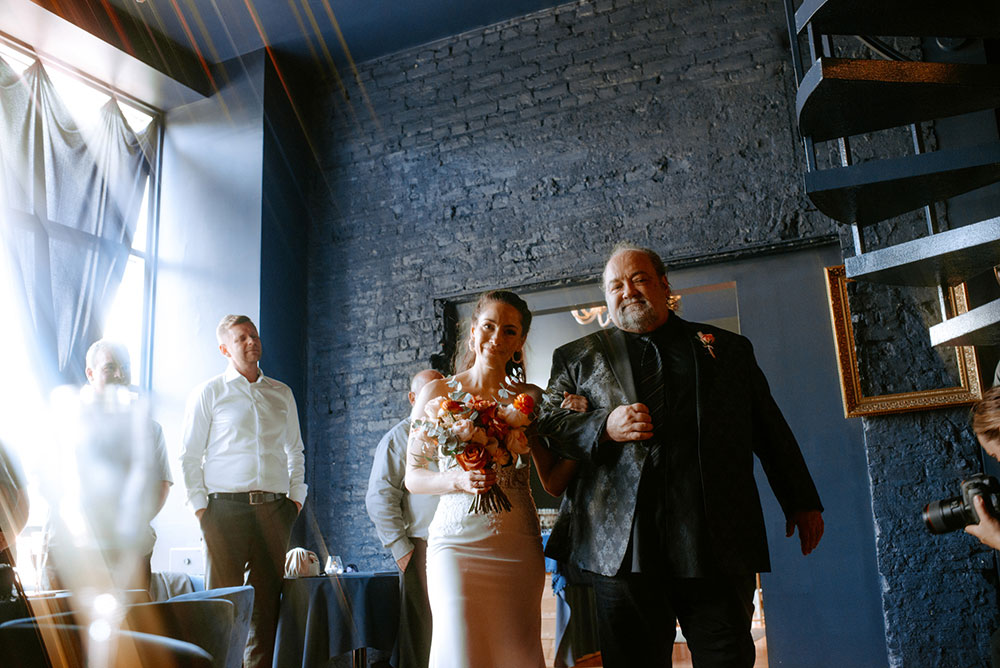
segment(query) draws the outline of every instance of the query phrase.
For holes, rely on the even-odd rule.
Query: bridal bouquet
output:
[[[441,453],[454,458],[460,467],[466,471],[491,469],[496,470],[513,464],[514,456],[528,453],[531,449],[524,431],[531,421],[534,404],[533,397],[524,393],[516,395],[511,403],[505,404],[495,400],[480,398],[462,390],[461,384],[453,381],[448,384],[455,390],[446,397],[438,397],[429,401],[425,407],[425,419],[414,420],[413,426],[421,429],[429,440],[436,442]],[[476,495],[468,512],[482,513],[511,510],[511,502],[497,483],[484,493]],[[501,387],[498,393],[502,399],[514,394]]]

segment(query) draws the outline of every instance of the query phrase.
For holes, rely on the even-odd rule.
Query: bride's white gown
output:
[[[540,638],[540,602],[544,581],[544,565],[537,514],[529,483],[530,468],[526,457],[520,457],[517,464],[499,469],[497,480],[513,506],[509,512],[469,514],[473,495],[461,492],[442,495],[428,534],[427,580],[433,623],[430,666],[434,668],[528,668],[545,667]],[[439,458],[440,471],[446,470],[450,460]]]

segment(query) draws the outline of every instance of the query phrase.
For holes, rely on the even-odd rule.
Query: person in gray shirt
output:
[[[376,448],[366,496],[366,507],[383,547],[391,551],[401,574],[401,605],[397,649],[399,657],[392,663],[400,668],[427,668],[431,638],[431,613],[427,596],[426,573],[426,543],[427,531],[437,506],[438,497],[433,495],[411,495],[406,489],[404,483],[409,420],[404,418],[385,434]],[[425,383],[444,377],[438,371],[427,369],[419,372],[412,378],[408,398],[411,406]]]

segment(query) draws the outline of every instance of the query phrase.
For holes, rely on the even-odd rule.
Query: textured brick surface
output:
[[[656,248],[667,258],[737,249],[748,245],[817,236],[836,229],[803,196],[801,146],[794,128],[794,88],[781,3],[777,0],[599,0],[572,3],[359,65],[356,77],[344,71],[345,89],[331,79],[310,91],[316,151],[322,163],[309,201],[317,225],[310,231],[308,431],[312,505],[327,548],[364,568],[391,568],[365,513],[363,499],[372,452],[381,434],[409,410],[404,397],[408,380],[436,351],[433,299],[598,273],[610,245],[624,237]],[[895,666],[967,666],[983,664],[985,628],[969,621],[968,606],[994,601],[971,576],[970,542],[959,535],[929,540],[915,518],[923,502],[953,493],[955,478],[976,467],[961,410],[866,420],[870,467],[890,653]]]
[[[782,3],[686,2],[631,2],[573,3],[360,65],[345,91],[330,81],[315,94],[316,148],[323,165],[310,204],[318,223],[310,236],[309,462],[318,484],[311,494],[330,548],[365,567],[388,566],[361,503],[371,454],[382,432],[406,412],[406,380],[434,354],[433,298],[597,273],[610,246],[623,237],[653,246],[669,257],[829,233],[834,225],[811,209],[802,193],[800,156],[789,101],[793,86],[783,35]]]
[[[930,537],[920,518],[920,511],[927,502],[957,495],[959,480],[981,469],[977,445],[967,429],[967,410],[955,409],[864,420],[876,531],[877,558],[881,577],[888,653],[891,666],[988,666],[988,640],[995,623],[996,600],[995,589],[987,583],[986,577],[995,579],[992,550],[985,549],[974,539],[961,533]]]

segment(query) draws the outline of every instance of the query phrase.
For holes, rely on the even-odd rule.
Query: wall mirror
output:
[[[608,314],[600,278],[587,278],[560,285],[522,288],[514,289],[527,303],[533,314],[532,323],[525,349],[525,367],[528,381],[543,388],[548,384],[552,354],[559,346],[606,327],[613,327]],[[736,333],[740,332],[737,286],[735,281],[703,284],[687,279],[694,276],[690,270],[679,269],[670,273],[674,310],[685,319],[712,324]],[[471,318],[478,294],[459,297],[437,305],[448,324],[443,335],[443,351],[434,359],[435,367],[453,370],[455,351],[464,351],[471,324]],[[533,494],[539,507],[557,508],[560,501],[544,493],[534,471],[532,477]]]

